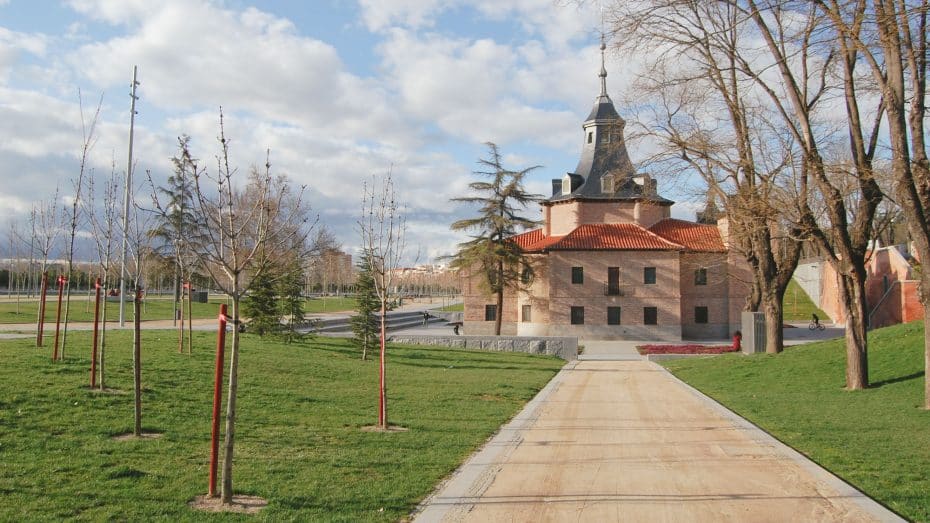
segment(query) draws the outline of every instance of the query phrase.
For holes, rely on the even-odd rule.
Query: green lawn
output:
[[[18,305],[16,301],[0,301],[0,323],[35,323],[38,313],[38,300],[28,301],[24,299]],[[328,297],[324,299],[314,298],[305,301],[305,313],[336,312],[353,310],[355,306],[355,298],[335,297]],[[173,306],[170,298],[155,297],[144,300],[142,315],[142,320],[168,320],[172,318]],[[93,302],[87,298],[85,294],[71,296],[70,321],[93,321]],[[217,304],[227,303],[225,299],[218,297],[213,297],[208,304],[193,303],[192,317],[196,319],[217,318]],[[56,317],[57,295],[50,297],[47,301],[45,317],[47,322],[54,322]],[[107,302],[108,321],[118,321],[119,302]],[[132,302],[127,302],[127,318],[132,318]],[[64,303],[62,309],[62,318],[64,318]]]
[[[464,303],[457,303],[455,304],[447,305],[436,309],[443,312],[464,312]]]
[[[376,421],[377,362],[362,362],[347,340],[324,338],[288,345],[244,335],[241,359],[234,491],[264,497],[270,503],[256,518],[269,521],[396,521],[405,517],[425,495],[543,386],[563,364],[562,360],[521,354],[454,351],[420,347],[390,347],[388,364],[389,420],[410,430],[385,434],[360,430]],[[177,355],[173,331],[143,331],[144,428],[165,433],[159,440],[117,442],[110,437],[132,429],[131,363],[128,332],[113,333],[108,354],[109,384],[126,394],[101,394],[88,391],[88,332],[75,332],[69,337],[68,360],[62,363],[49,362],[50,349],[36,350],[29,340],[0,340],[0,494],[0,521],[116,520],[143,521],[253,520],[244,516],[226,516],[193,512],[186,503],[206,491],[211,407],[214,339],[208,332],[195,333],[194,356]]]
[[[815,306],[806,293],[793,278],[787,287],[785,295],[783,299],[784,315],[784,321],[801,322],[807,322],[811,320],[811,314],[816,313],[821,321],[829,321],[829,317],[826,313]]]
[[[0,302],[0,323],[35,323],[38,313],[39,299],[29,301],[24,300],[17,304],[16,300]],[[142,313],[142,320],[171,320],[173,311],[173,305],[170,298],[153,298],[144,299]],[[85,294],[73,295],[69,313],[70,321],[81,322],[93,321],[94,312],[92,296],[89,300]],[[210,303],[193,303],[192,317],[196,319],[213,318],[217,317],[217,305],[226,302],[223,298],[211,298]],[[55,323],[57,308],[57,295],[47,298],[45,314],[46,322]],[[119,308],[119,301],[107,301],[107,321],[118,322]],[[132,318],[132,301],[126,301],[126,319]],[[64,321],[65,305],[63,301],[61,314]],[[185,318],[187,313],[185,309]]]
[[[923,326],[917,322],[874,331],[870,334],[869,361],[871,388],[864,391],[844,391],[845,348],[841,339],[787,349],[781,355],[725,356],[662,362],[676,375],[811,458],[869,495],[911,520],[928,521],[930,517],[930,413],[923,409]]]
[[[353,311],[356,306],[356,301],[354,297],[349,297],[333,296],[335,297],[317,298],[312,298],[305,301],[305,313],[313,313],[336,312]]]

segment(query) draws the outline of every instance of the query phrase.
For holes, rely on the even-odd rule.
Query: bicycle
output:
[[[825,330],[825,325],[819,322],[816,322],[812,320],[809,324],[808,328],[812,331],[815,330],[821,330],[821,331]]]

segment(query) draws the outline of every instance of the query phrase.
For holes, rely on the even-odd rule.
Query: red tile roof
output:
[[[667,240],[655,234],[636,224],[630,223],[617,223],[613,224],[583,224],[567,235],[557,243],[550,248],[553,250],[682,250],[682,246]]]
[[[674,243],[684,246],[687,250],[701,252],[726,252],[719,230],[716,226],[695,223],[676,219],[668,218],[653,225],[649,230],[654,233]]]
[[[527,252],[539,252],[549,250],[682,250],[686,248],[681,245],[667,240],[636,224],[628,223],[621,224],[586,224],[580,226],[567,235],[559,236],[543,236],[541,229],[532,230],[513,237],[513,240]]]
[[[531,252],[538,252],[543,250],[557,242],[565,236],[544,236],[541,229],[535,229],[530,231],[517,235],[512,238],[524,251]]]
[[[541,229],[536,229],[514,236],[513,240],[527,252],[541,252],[551,250],[683,250],[699,252],[727,252],[717,227],[670,218],[660,221],[648,229],[632,223],[608,224],[583,224],[567,235],[555,236],[544,236]]]

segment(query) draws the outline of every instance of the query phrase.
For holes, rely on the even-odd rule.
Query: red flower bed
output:
[[[732,345],[724,346],[709,346],[693,344],[686,344],[682,345],[643,345],[637,346],[638,352],[643,355],[654,354],[719,354],[738,351]]]

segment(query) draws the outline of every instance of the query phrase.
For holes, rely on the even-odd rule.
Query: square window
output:
[[[607,307],[607,321],[608,325],[620,325],[621,313],[621,307]]]
[[[530,322],[531,320],[531,305],[523,305],[521,315],[523,323],[524,322]]]
[[[644,267],[644,278],[643,280],[644,284],[656,284],[656,267]]]
[[[643,311],[644,315],[644,325],[657,325],[657,307],[644,307]]]
[[[572,306],[570,311],[571,317],[571,325],[584,325],[584,307],[580,306]]]
[[[496,321],[497,315],[497,305],[485,305],[485,321]]]
[[[695,324],[708,324],[708,308],[705,306],[699,306],[694,309]]]
[[[695,270],[695,285],[707,285],[707,268],[700,268]]]
[[[572,267],[571,272],[571,278],[572,284],[584,284],[584,278],[583,267]]]

